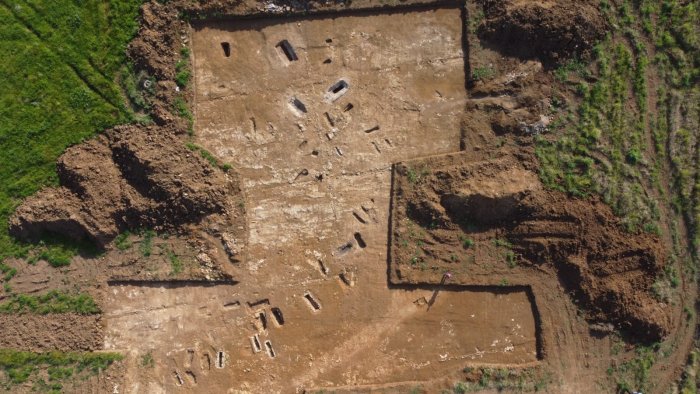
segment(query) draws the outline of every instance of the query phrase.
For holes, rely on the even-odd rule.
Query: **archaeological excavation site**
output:
[[[660,393],[697,393],[696,283],[700,181],[700,5],[696,1],[446,0],[148,0],[94,0],[70,18],[46,1],[3,3],[0,9],[14,27],[0,34],[7,43],[27,37],[35,48],[57,45],[51,67],[62,67],[83,92],[53,99],[53,115],[39,127],[0,128],[4,164],[14,172],[2,181],[2,292],[0,296],[0,391],[90,393]],[[22,106],[44,106],[44,100],[13,86]],[[43,74],[13,73],[27,85]],[[69,131],[39,131],[60,123],[75,127]],[[75,108],[64,113],[62,100]]]

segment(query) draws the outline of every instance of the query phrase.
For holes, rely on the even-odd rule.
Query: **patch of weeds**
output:
[[[212,154],[208,151],[202,147],[193,143],[189,142],[185,146],[190,150],[194,152],[199,152],[202,158],[206,160],[213,166],[219,168],[225,172],[227,172],[232,169],[231,165],[227,163],[223,164],[219,162],[219,160]]]
[[[75,375],[89,376],[94,375],[106,369],[115,362],[122,360],[123,356],[117,353],[85,353],[56,351],[44,353],[38,353],[8,349],[0,349],[0,370],[4,371],[5,385],[6,389],[27,382],[31,376],[38,375],[40,371],[46,369],[50,381],[57,382],[63,381]]]
[[[118,250],[123,251],[128,250],[131,245],[130,241],[129,243],[129,238],[131,234],[129,231],[125,231],[117,236],[115,239],[114,243],[116,247]]]
[[[171,265],[171,275],[176,275],[182,272],[183,268],[183,264],[179,257],[173,252],[172,251],[168,251],[167,255]]]
[[[463,235],[460,236],[460,241],[462,245],[463,248],[466,249],[472,248],[474,245],[474,241],[470,238],[467,237]]]
[[[650,371],[656,360],[656,353],[659,349],[659,344],[646,347],[642,345],[636,349],[636,357],[630,360],[624,362],[618,366],[612,368],[612,373],[616,379],[616,384],[618,392],[648,391]]]
[[[119,81],[131,107],[132,111],[139,112],[149,112],[151,108],[150,99],[155,93],[155,85],[156,81],[154,77],[149,76],[145,71],[136,71],[132,64],[127,64],[123,69],[120,76]]]
[[[152,253],[152,241],[156,234],[153,230],[146,230],[142,232],[142,239],[139,246],[139,249],[143,257],[149,257]]]
[[[695,314],[694,310],[693,310],[687,306],[685,306],[683,310],[686,316],[686,321],[690,322],[694,319],[695,315]]]
[[[493,240],[493,244],[498,247],[502,247],[504,248],[511,249],[513,246],[510,242],[504,239],[498,239],[498,238]]]
[[[565,82],[568,80],[571,73],[575,73],[582,78],[586,78],[588,75],[587,64],[579,59],[573,59],[568,62],[554,70],[554,75],[557,80],[561,82]]]
[[[480,66],[482,67],[477,67],[472,70],[472,80],[477,81],[481,81],[492,78],[495,74],[495,70],[490,66]]]
[[[499,392],[536,392],[546,390],[547,386],[552,382],[552,374],[540,368],[530,368],[520,369],[483,367],[477,368],[468,367],[463,370],[467,377],[467,381],[459,382],[455,383],[452,389],[452,393],[460,394],[493,390]]]
[[[502,278],[499,283],[499,286],[503,286],[504,287],[509,285],[509,282],[506,278]]]
[[[0,313],[8,314],[27,313],[41,314],[66,313],[71,312],[86,315],[93,314],[97,314],[101,312],[94,300],[89,294],[79,294],[73,295],[54,290],[42,295],[14,294],[6,301],[0,303]]]
[[[429,170],[425,167],[418,169],[408,167],[406,175],[409,183],[413,184],[417,184],[421,182],[425,177],[429,175]]]
[[[53,267],[59,267],[68,266],[74,256],[79,255],[86,257],[97,257],[101,252],[95,244],[87,240],[82,240],[78,241],[58,234],[49,233],[44,235],[41,239],[28,254],[28,263],[33,264],[39,260],[43,260],[49,263]]]
[[[505,259],[507,264],[510,269],[515,268],[517,265],[517,261],[515,253],[511,251],[508,251],[505,255]]]
[[[189,61],[190,51],[186,46],[181,49],[181,58],[176,64],[176,73],[175,80],[178,86],[184,89],[188,84],[191,77],[191,72],[189,68]]]
[[[153,357],[152,352],[149,351],[148,353],[144,354],[141,358],[141,366],[147,368],[152,368],[155,366],[155,362]]]
[[[4,263],[0,262],[0,272],[2,273],[4,282],[7,282],[13,278],[16,275],[17,271],[14,267],[9,266]]]

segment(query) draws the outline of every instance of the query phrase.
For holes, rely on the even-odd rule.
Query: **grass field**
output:
[[[56,184],[55,161],[65,148],[81,141],[112,125],[131,121],[135,117],[123,96],[115,77],[126,68],[125,47],[137,30],[140,0],[86,0],[78,2],[67,0],[0,0],[0,76],[0,186],[0,261],[9,256],[26,254],[29,247],[12,240],[7,231],[7,219],[21,199],[35,192],[43,186]]]

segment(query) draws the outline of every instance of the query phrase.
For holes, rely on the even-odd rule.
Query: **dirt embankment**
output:
[[[597,2],[589,1],[578,1],[574,2],[561,0],[533,1],[511,0],[480,0],[484,14],[484,22],[479,26],[478,34],[505,53],[526,58],[538,58],[546,64],[556,64],[586,52],[605,34],[606,24],[599,11]]]
[[[225,194],[237,191],[236,183],[229,175],[211,165],[196,152],[189,150],[170,128],[123,126],[108,131],[104,135],[68,149],[60,158],[57,166],[61,187],[44,189],[24,202],[10,219],[10,230],[16,237],[35,238],[46,232],[60,233],[77,239],[89,238],[104,246],[123,230],[142,227],[160,230],[172,228],[185,223],[197,222],[208,214],[225,212]]]
[[[650,234],[630,234],[625,231],[611,209],[597,198],[573,199],[559,192],[543,190],[536,175],[511,156],[485,161],[471,161],[468,155],[458,155],[397,164],[395,197],[396,201],[392,255],[395,282],[420,282],[446,271],[456,273],[458,281],[467,284],[479,283],[497,285],[503,280],[527,283],[537,278],[527,276],[531,269],[544,270],[558,277],[563,286],[583,308],[589,321],[612,323],[622,330],[633,332],[635,338],[651,342],[660,340],[670,332],[669,308],[651,296],[652,286],[664,267],[665,253],[657,236]]]

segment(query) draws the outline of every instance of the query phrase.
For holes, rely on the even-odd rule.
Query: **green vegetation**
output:
[[[38,314],[63,313],[94,314],[100,313],[100,309],[90,295],[84,294],[71,295],[54,290],[42,295],[14,294],[0,304],[0,313],[33,313]]]
[[[617,392],[632,392],[637,391],[644,392],[648,391],[650,371],[656,360],[656,353],[659,349],[659,345],[654,345],[647,347],[638,347],[636,350],[636,357],[628,361],[622,363],[616,367],[612,367],[608,369],[608,374],[616,378]]]
[[[125,231],[117,236],[114,241],[114,243],[117,249],[121,251],[127,250],[131,245],[130,241],[129,243],[129,238],[131,234],[129,231]]]
[[[495,74],[495,72],[493,68],[489,66],[485,66],[481,67],[477,67],[472,70],[472,79],[477,81],[492,78]]]
[[[182,272],[183,268],[183,263],[175,253],[171,251],[166,252],[171,265],[171,273],[172,275],[176,275]]]
[[[25,256],[32,246],[15,242],[8,234],[6,222],[21,199],[34,193],[43,186],[57,184],[55,161],[65,148],[81,141],[110,126],[134,120],[134,113],[125,104],[115,77],[125,62],[125,47],[137,30],[140,0],[88,0],[77,2],[66,0],[43,1],[34,0],[0,4],[0,55],[3,59],[0,70],[0,152],[0,233],[0,261],[9,256]],[[61,266],[65,256],[59,256],[54,262]],[[59,255],[56,248],[45,257]]]
[[[521,370],[517,369],[499,368],[474,368],[468,367],[463,371],[470,376],[474,377],[474,381],[462,382],[456,383],[453,387],[452,392],[456,394],[462,394],[487,390],[522,392],[533,392],[544,391],[552,381],[552,377],[550,373],[546,372],[539,368],[529,368]]]
[[[417,184],[421,182],[423,178],[429,175],[429,171],[426,166],[419,169],[408,167],[406,175],[409,183],[413,184]]]
[[[4,349],[0,349],[0,368],[4,373],[5,381],[3,385],[9,391],[13,385],[25,383],[34,375],[38,380],[35,384],[40,388],[49,389],[53,392],[60,392],[62,388],[62,383],[73,377],[81,375],[85,378],[106,369],[113,363],[124,358],[118,353],[93,353],[59,352],[38,353]],[[43,369],[47,369],[49,384],[40,377],[36,376]]]
[[[176,75],[175,80],[177,84],[180,88],[186,88],[190,80],[191,74],[189,67],[189,63],[190,53],[189,48],[183,47],[181,50],[181,57],[183,58],[176,63]]]
[[[143,257],[149,257],[152,252],[152,241],[156,234],[153,230],[145,230],[141,232],[142,238],[141,243],[140,241],[139,249]]]
[[[155,364],[153,357],[152,352],[149,351],[148,353],[144,354],[141,358],[141,365],[144,367],[148,368],[152,368],[156,365]]]
[[[502,247],[504,248],[511,249],[513,245],[508,241],[504,239],[494,239],[493,242],[494,245],[498,247]]]
[[[553,108],[563,122],[564,130],[556,139],[546,136],[538,137],[537,154],[542,163],[540,177],[548,187],[581,197],[594,193],[600,194],[622,220],[629,231],[659,232],[659,196],[664,197],[665,189],[661,182],[670,130],[668,117],[670,101],[674,96],[669,89],[696,89],[700,75],[698,9],[692,2],[638,0],[633,2],[623,1],[618,9],[603,7],[613,29],[612,33],[594,48],[594,63],[588,67],[576,59],[554,71],[555,77],[562,82],[570,82],[570,73],[575,72],[579,77],[574,91],[582,98],[576,109],[562,107],[553,101]],[[677,191],[685,191],[677,205],[686,212],[691,213],[698,197],[692,190],[696,182],[691,176],[696,173],[697,151],[670,158],[676,168],[673,185]],[[654,65],[663,78],[657,86],[651,85],[649,65]],[[658,97],[655,104],[650,93],[656,88]],[[590,74],[596,82],[590,84],[585,80]],[[655,143],[653,148],[648,142],[653,138]],[[689,97],[690,102],[698,98]]]
[[[76,241],[57,234],[47,234],[43,239],[24,255],[27,259],[28,263],[34,264],[39,260],[44,260],[54,267],[60,267],[69,265],[72,257],[79,254],[85,256],[93,257],[97,256],[100,252],[94,244],[88,241]]]
[[[468,249],[474,246],[474,241],[470,238],[468,238],[462,235],[461,237],[460,235],[460,240],[463,247],[463,248]]]
[[[212,166],[217,167],[226,172],[230,170],[233,167],[227,163],[222,163],[212,154],[204,148],[193,143],[187,143],[186,145],[188,149],[195,152],[199,152],[201,156],[209,162]]]

